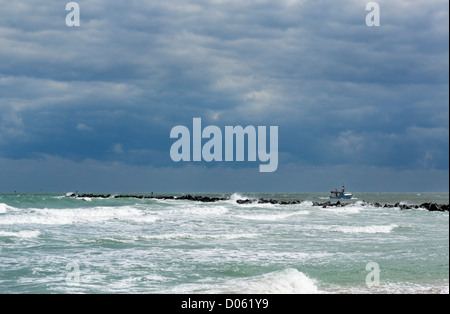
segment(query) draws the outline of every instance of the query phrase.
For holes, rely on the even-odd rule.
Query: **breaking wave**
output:
[[[20,215],[7,215],[0,220],[0,225],[22,225],[27,224],[50,225],[67,225],[79,223],[94,223],[114,220],[138,222],[149,223],[155,222],[158,218],[154,215],[148,214],[131,206],[123,206],[121,207],[97,207],[86,209],[82,208],[62,209],[31,209],[23,210]]]
[[[12,232],[0,231],[0,237],[13,237],[17,238],[26,239],[36,238],[40,235],[40,231],[26,231]]]
[[[246,239],[258,237],[258,234],[200,234],[178,233],[172,233],[170,234],[143,235],[139,236],[140,239],[149,240],[170,240],[193,239],[217,240],[225,240]]]
[[[315,281],[296,269],[289,268],[284,270],[276,271],[261,275],[247,278],[232,279],[215,284],[192,284],[182,285],[177,287],[170,292],[174,293],[197,293],[204,294],[208,293],[217,294],[313,294],[324,293],[319,290]]]
[[[265,221],[273,221],[284,220],[290,217],[298,215],[308,215],[310,211],[303,211],[301,212],[288,213],[274,214],[262,214],[242,215],[236,215],[235,217],[248,220]]]
[[[231,293],[236,292],[236,293],[255,294],[315,294],[320,293],[317,286],[316,281],[310,278],[303,273],[295,269],[291,268],[273,272],[252,278],[237,282],[232,282],[232,284],[236,284],[236,288],[229,287]]]
[[[19,209],[16,208],[3,203],[0,203],[0,214],[7,213],[5,212],[11,211],[15,211]]]
[[[394,223],[389,225],[380,225],[358,226],[350,226],[328,225],[330,226],[322,225],[310,226],[309,228],[311,229],[327,231],[347,233],[348,234],[371,234],[382,233],[386,234],[391,233],[394,229],[400,227]]]

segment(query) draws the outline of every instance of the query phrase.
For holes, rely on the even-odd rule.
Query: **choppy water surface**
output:
[[[449,203],[449,193],[437,194],[360,194],[347,207],[335,208],[312,207],[312,202],[328,200],[326,194],[206,194],[210,196],[230,196],[230,200],[208,203],[176,200],[68,198],[61,194],[0,194],[0,293],[449,293],[449,214],[418,209],[402,211],[396,208],[378,208],[362,205],[363,199],[369,202],[419,204],[426,202]],[[238,205],[237,198],[260,198],[286,200],[301,200],[301,204],[291,205],[254,204]],[[376,263],[379,268],[379,284],[369,287],[366,282],[376,283],[370,269],[366,270],[367,263]]]

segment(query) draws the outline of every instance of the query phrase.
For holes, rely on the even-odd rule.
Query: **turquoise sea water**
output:
[[[418,209],[401,211],[397,208],[379,208],[363,205],[362,200],[369,202],[419,204],[426,202],[449,204],[449,193],[433,194],[357,194],[349,206],[340,208],[313,207],[311,203],[328,201],[328,194],[258,194],[254,193],[228,194],[199,194],[208,196],[230,196],[230,200],[213,203],[204,203],[180,200],[67,198],[62,194],[0,194],[0,293],[308,293],[449,293],[449,214]],[[301,204],[291,205],[254,204],[238,205],[237,198],[260,198],[283,200],[301,200]],[[368,264],[379,267],[379,273],[373,273]]]

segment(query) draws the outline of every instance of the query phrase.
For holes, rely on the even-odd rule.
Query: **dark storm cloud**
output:
[[[0,1],[0,158],[31,160],[49,156],[75,162],[90,160],[134,166],[171,167],[181,168],[169,159],[171,127],[181,124],[190,127],[193,117],[203,117],[204,124],[229,125],[279,125],[280,162],[315,167],[334,165],[349,165],[395,169],[399,171],[436,169],[448,172],[448,1],[378,1],[381,9],[381,27],[366,27],[366,1],[308,1],[304,0],[254,1],[221,0],[175,1],[79,1],[81,9],[81,27],[71,29],[65,25],[65,1]],[[224,164],[222,170],[236,165]]]

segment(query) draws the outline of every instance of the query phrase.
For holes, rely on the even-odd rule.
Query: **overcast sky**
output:
[[[79,0],[81,12],[81,27],[68,27],[65,22],[67,1],[0,0],[0,191],[19,191],[216,192],[277,191],[292,192],[326,192],[344,182],[354,192],[449,191],[449,2],[445,0],[379,0],[381,27],[368,27],[365,22],[367,1],[277,0],[199,0],[129,1]],[[279,126],[279,166],[275,173],[259,173],[259,162],[174,162],[170,157],[170,131],[174,126],[183,125],[191,129],[194,117],[201,117],[203,125]]]

